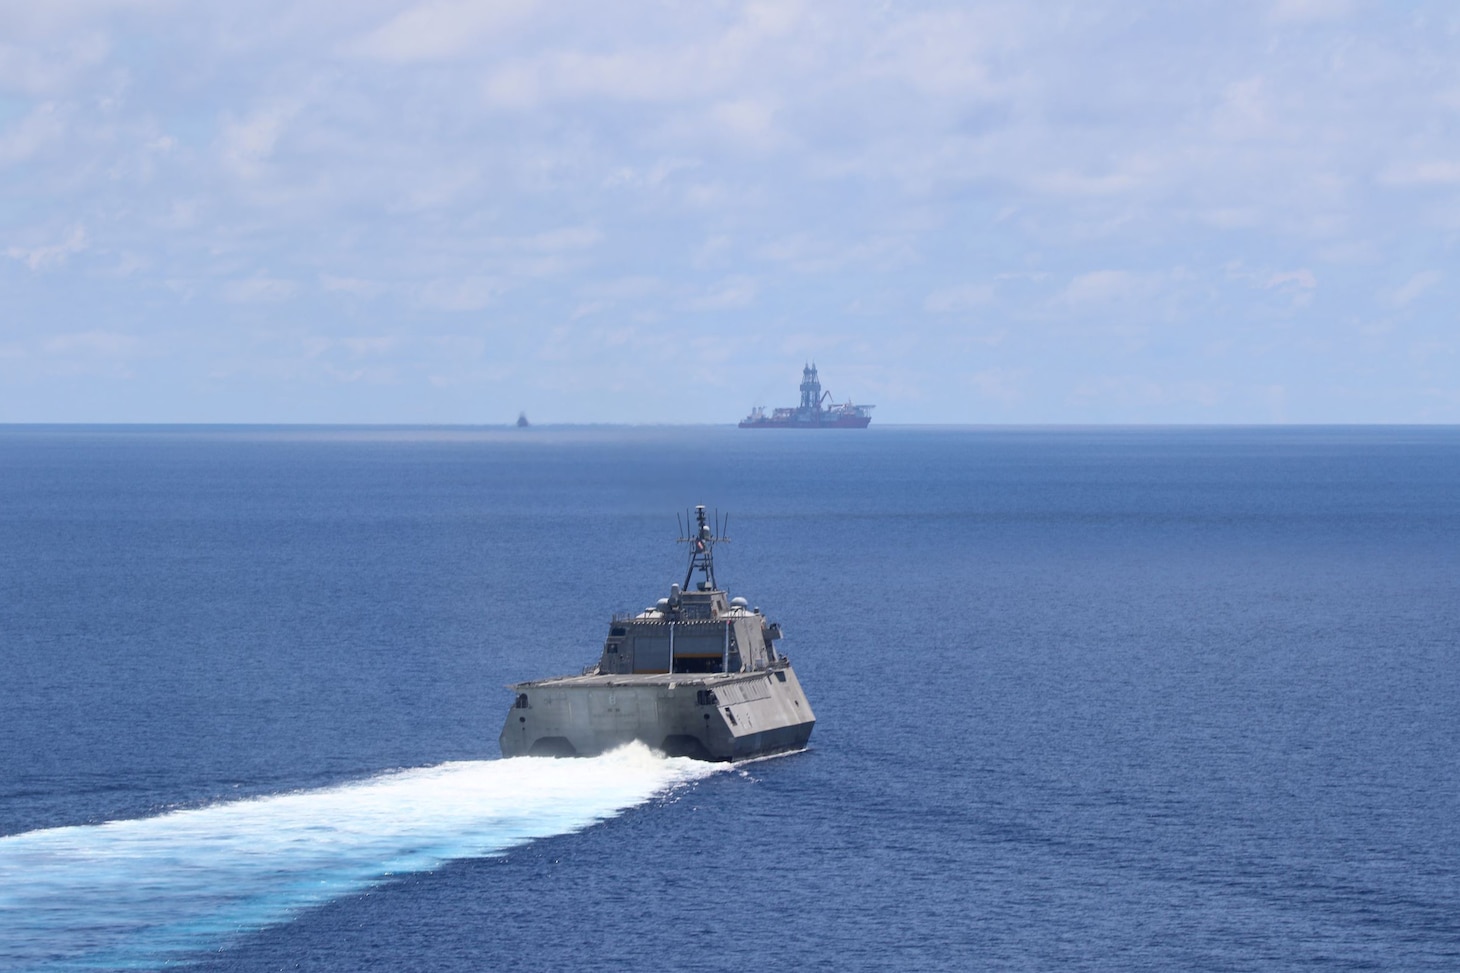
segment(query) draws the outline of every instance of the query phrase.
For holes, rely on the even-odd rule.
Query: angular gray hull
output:
[[[816,720],[790,664],[782,659],[769,668],[744,672],[700,674],[624,674],[563,677],[523,683],[510,687],[518,694],[499,738],[503,756],[592,756],[636,740],[668,755],[729,762],[804,748]]]

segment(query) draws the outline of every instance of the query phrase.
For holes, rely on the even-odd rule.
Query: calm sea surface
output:
[[[713,428],[412,429],[0,427],[0,970],[148,969],[189,961],[200,971],[701,969],[1452,970],[1460,967],[1460,428],[1080,429],[874,429],[822,434]],[[596,658],[610,612],[648,606],[684,574],[674,514],[698,502],[731,514],[716,573],[776,622],[819,719],[808,752],[726,769],[631,750],[589,761],[500,760],[496,741],[515,680],[576,671]]]

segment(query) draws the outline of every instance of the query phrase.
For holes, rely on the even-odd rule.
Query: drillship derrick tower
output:
[[[810,412],[818,415],[822,410],[822,390],[815,363],[803,365],[803,374],[800,386],[801,397],[800,408],[801,412]]]

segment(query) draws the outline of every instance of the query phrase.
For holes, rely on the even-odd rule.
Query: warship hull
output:
[[[526,682],[509,687],[519,694],[500,734],[502,756],[593,756],[636,740],[666,754],[715,761],[734,761],[805,748],[816,719],[789,663],[782,659],[764,671],[705,674],[635,674],[570,676]]]
[[[712,550],[723,541],[718,514],[712,529],[702,504],[682,526],[691,530],[679,540],[690,545],[689,563],[682,583],[670,585],[669,594],[638,613],[613,614],[598,662],[579,675],[554,677],[509,685],[516,695],[498,739],[503,756],[594,756],[637,740],[667,755],[717,761],[734,761],[805,748],[816,719],[787,657],[775,650],[774,643],[783,637],[781,629],[740,597],[731,599],[716,583]],[[697,571],[703,580],[690,588]]]

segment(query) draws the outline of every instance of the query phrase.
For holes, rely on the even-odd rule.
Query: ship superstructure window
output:
[[[694,657],[712,657],[720,660],[724,651],[724,633],[717,626],[715,631],[703,632],[687,632],[677,635],[675,646],[675,658]]]
[[[723,667],[723,658],[718,655],[711,657],[681,657],[677,655],[674,661],[674,672],[685,674],[708,674],[721,672]]]
[[[521,693],[517,695],[514,705],[515,708],[520,709],[524,709],[529,708],[529,703],[527,694]]]
[[[677,630],[674,649],[674,672],[679,673],[702,674],[723,672],[725,637],[725,630],[722,626],[687,623],[681,623]]]

